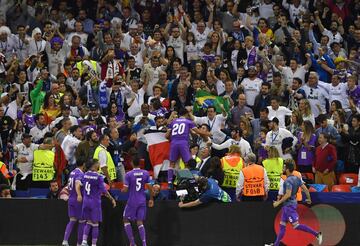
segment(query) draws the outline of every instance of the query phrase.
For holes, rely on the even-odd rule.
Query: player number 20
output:
[[[85,190],[88,196],[89,194],[90,196],[91,186],[89,182],[88,182],[86,182],[85,185]]]
[[[139,191],[141,188],[141,184],[142,178],[137,178],[136,181],[136,191]]]
[[[184,133],[185,129],[185,123],[180,123],[182,124],[174,124],[173,127],[172,134],[173,136],[178,135],[180,135]]]

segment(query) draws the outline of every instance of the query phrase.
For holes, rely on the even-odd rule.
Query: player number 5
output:
[[[88,196],[89,195],[90,195],[91,188],[90,183],[86,182],[85,185],[85,190]]]
[[[139,191],[141,188],[141,184],[142,178],[137,178],[136,181],[136,191]]]

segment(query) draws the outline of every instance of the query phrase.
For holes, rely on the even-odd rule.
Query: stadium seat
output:
[[[309,191],[312,192],[329,192],[328,187],[327,185],[321,184],[309,184]]]
[[[351,188],[351,192],[356,193],[360,193],[360,187],[358,186],[354,186],[352,187]]]
[[[351,192],[351,185],[341,184],[340,185],[336,185],[332,186],[332,190],[330,191],[335,192]]]
[[[312,173],[302,173],[302,179],[307,183],[314,183],[314,174]]]
[[[14,196],[17,197],[29,197],[29,191],[27,190],[15,190],[14,192]]]
[[[358,183],[358,174],[350,173],[344,173],[340,175],[339,180],[339,184],[346,184],[356,186]]]

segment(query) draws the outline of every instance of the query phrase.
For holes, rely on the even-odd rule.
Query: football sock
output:
[[[286,226],[281,224],[280,225],[280,230],[278,236],[277,234],[277,238],[274,244],[274,246],[279,246],[281,241],[285,234],[286,228]]]
[[[294,229],[306,232],[311,234],[315,236],[316,237],[319,233],[315,231],[309,227],[305,225],[301,224],[300,224]]]
[[[138,226],[139,233],[142,243],[143,246],[146,246],[146,236],[145,229],[144,225],[139,225],[141,226]]]
[[[78,228],[78,234],[77,243],[80,244],[82,243],[84,229],[85,225],[85,221],[79,221]]]
[[[84,227],[83,234],[83,243],[84,241],[87,242],[88,236],[90,232],[91,228],[91,225],[87,223],[86,223]]]
[[[130,244],[130,245],[134,245],[134,240],[131,224],[129,223],[124,223],[124,225],[125,231],[129,240]]]
[[[92,225],[92,244],[95,245],[96,245],[99,233],[99,226],[97,225]]]
[[[74,226],[76,223],[76,221],[74,221],[70,220],[67,225],[65,231],[64,237],[64,241],[68,241],[68,240],[70,236]]]

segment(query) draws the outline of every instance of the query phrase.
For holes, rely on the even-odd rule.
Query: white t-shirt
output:
[[[230,148],[231,145],[237,145],[240,147],[241,153],[241,157],[245,157],[250,153],[252,153],[252,150],[250,145],[249,142],[242,138],[241,137],[240,141],[237,141],[233,139],[229,139],[223,143],[221,144],[217,144],[213,143],[212,146],[215,149],[220,150],[228,148]]]
[[[32,56],[30,55],[35,55],[39,54],[39,53],[44,51],[46,47],[46,42],[45,40],[37,41],[33,40],[35,39],[31,39],[29,43],[29,55]]]
[[[191,30],[195,37],[196,44],[200,46],[199,47],[203,48],[203,47],[207,41],[208,36],[211,31],[211,29],[207,27],[205,29],[203,33],[199,33],[196,27],[197,26],[193,26]]]
[[[77,147],[81,141],[75,137],[71,135],[67,135],[64,139],[61,145],[62,150],[63,149],[66,159],[69,163],[71,165],[75,165],[76,163],[75,152]]]
[[[297,141],[297,139],[291,132],[284,128],[279,128],[278,132],[270,131],[266,134],[266,139],[265,146],[272,146],[276,147],[280,155],[280,157],[283,157],[284,155],[281,147],[283,139],[291,137],[292,139],[293,137],[293,147],[296,145]]]
[[[19,159],[23,157],[27,158],[27,162],[21,163],[19,161],[17,165],[20,170],[20,174],[24,175],[22,176],[27,176],[27,175],[32,173],[32,168],[34,156],[34,151],[38,149],[39,145],[37,144],[31,143],[29,147],[27,147],[22,143],[17,145],[16,145],[15,149],[17,153],[17,158]]]
[[[128,109],[128,113],[129,117],[136,117],[136,116],[141,114],[141,106],[144,102],[144,100],[145,90],[142,88],[140,88],[137,93],[132,92],[126,95],[126,101],[128,104],[132,100],[132,96],[136,97],[135,98],[133,102],[129,108]]]
[[[349,102],[347,92],[348,88],[347,83],[340,83],[336,86],[331,85],[333,84],[326,84],[327,88],[328,86],[329,96],[329,100],[330,104],[335,100],[337,100],[341,102],[342,107],[345,111],[349,111]]]
[[[321,33],[324,35],[325,35],[329,37],[329,40],[328,45],[332,44],[334,42],[342,43],[343,39],[340,33],[338,31],[334,36],[332,32],[325,28],[323,32]]]
[[[293,80],[293,78],[297,77],[301,79],[303,84],[305,81],[305,74],[307,73],[307,69],[306,71],[305,66],[301,66],[297,68],[295,72],[294,73],[290,67],[283,67],[282,72],[284,75],[286,84],[290,86],[292,86]]]
[[[174,48],[176,56],[181,59],[182,63],[184,62],[184,51],[185,43],[183,39],[182,39],[180,35],[178,38],[174,38],[173,36],[169,36],[169,40],[167,42],[167,46],[172,46]]]
[[[225,117],[221,114],[217,114],[213,119],[214,120],[210,120],[207,116],[201,117],[194,117],[194,122],[198,125],[206,124],[210,127],[210,131],[213,135],[213,142],[216,143],[220,144],[225,138],[226,136],[221,130],[225,124],[227,117]]]
[[[275,110],[270,106],[268,106],[269,113],[268,117],[270,121],[271,120],[276,117],[279,121],[279,127],[285,127],[285,116],[290,116],[292,115],[292,111],[289,109],[283,106],[278,106],[280,107],[276,110]]]
[[[329,98],[329,95],[325,88],[324,88],[320,86],[314,87],[310,87],[306,84],[302,87],[305,92],[306,96],[306,97],[309,101],[311,108],[312,113],[313,113],[315,118],[319,116],[321,114],[325,114],[326,112],[326,98]]]
[[[243,85],[244,89],[244,93],[246,97],[246,101],[247,105],[252,106],[254,106],[255,98],[260,92],[263,81],[261,79],[257,78],[253,79],[255,80],[250,80],[249,78],[245,78],[242,82],[241,85]]]

